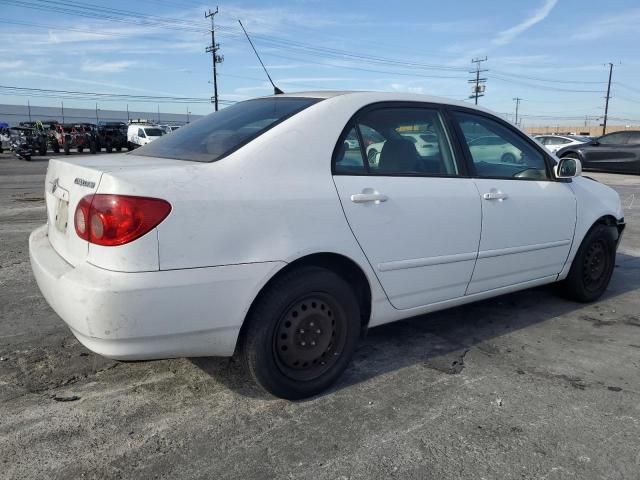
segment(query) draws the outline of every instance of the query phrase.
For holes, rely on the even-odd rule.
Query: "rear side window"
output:
[[[273,97],[243,101],[191,123],[136,150],[134,154],[138,155],[204,162],[212,162],[220,159],[254,139],[277,124],[319,101],[315,98]]]
[[[338,146],[334,155],[335,162],[334,173],[343,175],[362,174],[392,176],[396,175],[423,176],[440,175],[449,176],[458,174],[457,167],[443,122],[438,111],[434,109],[418,107],[381,107],[364,112],[357,117],[355,126],[349,129],[346,135]]]

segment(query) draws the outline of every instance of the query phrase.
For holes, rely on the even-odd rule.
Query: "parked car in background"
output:
[[[568,146],[572,146],[587,143],[592,140],[590,138],[576,135],[540,135],[533,137],[546,147],[551,153],[554,153],[561,148]]]
[[[279,95],[240,102],[196,121],[129,154],[69,160],[51,159],[44,184],[48,222],[30,235],[30,262],[42,294],[82,344],[95,352],[115,359],[134,360],[189,356],[239,356],[255,381],[273,395],[295,399],[317,394],[335,382],[348,365],[366,328],[555,281],[568,297],[586,303],[602,296],[614,270],[616,249],[625,224],[619,195],[606,185],[581,176],[580,160],[565,158],[559,162],[538,143],[501,118],[465,103],[411,94],[364,92],[316,92]],[[429,130],[437,147],[419,153],[414,143],[400,132]],[[480,152],[477,147],[477,134],[499,138],[503,147]],[[366,140],[381,138],[384,143],[375,163],[368,160]],[[502,161],[507,152],[519,152],[518,162]]]
[[[10,135],[9,124],[4,122],[0,122],[0,153],[2,153],[10,148]]]
[[[127,147],[127,124],[123,122],[109,122],[105,121],[98,124],[96,133],[97,137],[97,150],[100,151],[103,147],[108,154],[114,150],[119,151]]]
[[[521,162],[521,157],[522,153],[518,148],[501,137],[494,135],[486,135],[472,139],[468,144],[474,158],[480,159],[485,162],[494,163],[498,162],[515,164]]]
[[[607,134],[583,144],[566,146],[558,150],[555,154],[561,158],[575,158],[581,161],[584,169],[610,172],[640,174],[640,131],[620,131]]]
[[[63,124],[56,124],[50,132],[50,141],[53,151],[58,153],[62,150],[67,156],[74,147],[78,153],[82,153],[86,149],[94,155],[97,151],[97,141],[94,124],[72,123],[65,123]]]
[[[48,134],[41,122],[23,122],[18,126],[9,128],[10,136],[10,149],[20,158],[30,162],[32,156],[38,155],[42,156],[46,155],[48,143]]]
[[[145,145],[159,138],[165,134],[164,130],[158,126],[151,124],[143,124],[133,123],[128,126],[127,135],[127,145],[129,150]]]

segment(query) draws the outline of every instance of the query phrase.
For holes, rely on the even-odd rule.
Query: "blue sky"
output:
[[[565,0],[495,1],[381,1],[293,0],[286,2],[220,2],[216,36],[225,59],[219,67],[220,99],[232,102],[272,92],[237,23],[238,17],[245,24],[278,86],[286,91],[326,89],[357,89],[418,92],[464,100],[470,94],[471,58],[487,56],[487,92],[479,103],[504,115],[514,112],[513,97],[521,97],[525,125],[576,123],[602,115],[609,61],[615,63],[610,114],[612,123],[640,124],[640,63],[637,34],[640,17],[638,0],[582,1]],[[213,109],[205,100],[211,96],[211,57],[203,51],[210,40],[204,10],[215,5],[193,0],[83,1],[77,0],[0,0],[0,86],[202,99],[198,102],[173,103],[168,101],[98,100],[101,109],[130,108],[155,111],[159,102],[162,111],[208,113]],[[25,104],[28,98],[0,89],[0,103]],[[93,99],[64,97],[65,107],[95,107]],[[29,99],[32,105],[59,105],[60,99],[40,95]]]

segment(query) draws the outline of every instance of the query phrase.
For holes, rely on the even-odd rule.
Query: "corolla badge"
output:
[[[96,184],[92,181],[90,181],[77,177],[74,181],[75,184],[81,186],[90,188],[94,188]]]

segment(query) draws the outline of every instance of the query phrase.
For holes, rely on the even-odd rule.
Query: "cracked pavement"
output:
[[[517,293],[372,329],[339,384],[322,396],[296,403],[264,397],[250,382],[235,362],[223,359],[182,359],[124,364],[96,356],[81,346],[41,297],[30,272],[27,247],[28,232],[44,222],[43,183],[46,161],[22,162],[0,154],[0,458],[0,479],[72,478],[299,478],[330,479],[415,478],[640,479],[640,207],[635,200],[640,192],[640,176],[589,174],[619,190],[626,208],[627,226],[610,289],[601,301],[587,305],[564,301],[546,287]]]

